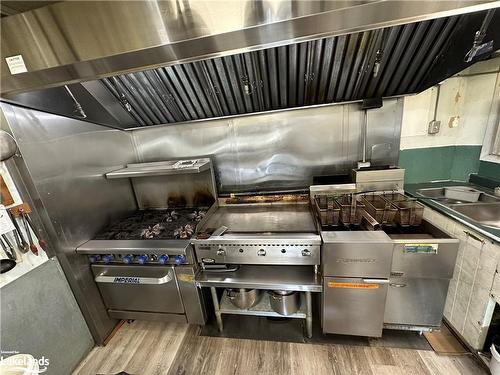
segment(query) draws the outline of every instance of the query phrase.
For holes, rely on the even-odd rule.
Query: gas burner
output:
[[[196,210],[188,216],[190,219],[195,221],[198,222],[202,220],[206,213],[206,211],[202,210]]]
[[[149,227],[141,231],[141,238],[147,239],[151,239],[156,237],[161,233],[164,228],[164,227],[159,224],[159,223],[151,227]]]
[[[115,234],[114,233],[114,238],[117,239],[127,239],[129,237],[129,233],[124,231],[120,231],[122,232],[119,232]]]
[[[174,236],[175,238],[184,239],[190,238],[194,232],[194,227],[189,224],[187,224],[185,225],[175,229],[174,232]]]
[[[206,209],[194,208],[178,208],[180,209],[150,210],[141,210],[134,213],[128,217],[113,223],[97,236],[95,239],[106,240],[124,240],[159,239],[190,238],[193,234],[198,222],[206,215]]]
[[[176,221],[179,219],[179,214],[174,210],[170,212],[169,212],[165,215],[165,219],[167,222],[171,222]]]

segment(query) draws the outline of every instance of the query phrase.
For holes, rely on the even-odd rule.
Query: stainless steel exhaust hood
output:
[[[470,48],[487,10],[500,6],[498,1],[449,1],[444,2],[406,1],[220,1],[216,2],[179,0],[146,2],[63,2],[2,19],[2,98],[23,105],[121,128],[171,123],[375,97],[385,97],[418,92],[466,67],[463,57]],[[500,12],[496,12],[486,33],[486,39],[494,41],[494,50],[499,48],[500,30]],[[27,72],[12,75],[4,57],[22,55]]]
[[[364,98],[385,97],[415,92],[425,78],[436,56],[436,51],[441,51],[459,21],[459,16],[433,20],[300,43],[150,70],[105,78],[100,81],[119,99],[130,106],[132,114],[140,125],[152,125],[250,113],[302,106],[359,100]]]

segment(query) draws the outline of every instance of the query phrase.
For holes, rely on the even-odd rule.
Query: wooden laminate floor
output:
[[[172,375],[220,375],[231,374],[282,375],[364,374],[447,374],[474,375],[487,374],[475,361],[471,355],[457,356],[439,356],[432,351],[381,347],[340,345],[336,344],[308,344],[288,342],[280,342],[199,336],[199,327],[182,324],[136,321],[122,326],[107,346],[94,348],[74,372],[74,375],[116,374],[122,371],[135,375],[167,374]]]

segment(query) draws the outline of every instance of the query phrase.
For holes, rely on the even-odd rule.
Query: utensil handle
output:
[[[21,216],[23,220],[25,228],[26,233],[28,238],[29,243],[29,247],[34,254],[37,255],[38,255],[38,249],[36,246],[33,242],[29,225],[25,217],[25,213],[23,212],[21,212]]]
[[[20,246],[22,251],[26,252],[29,246],[28,245],[23,235],[16,218],[10,210],[8,210],[11,220],[17,232],[20,242]]]

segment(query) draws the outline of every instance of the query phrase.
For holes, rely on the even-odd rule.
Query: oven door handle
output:
[[[173,271],[169,270],[166,275],[159,278],[154,278],[135,276],[107,276],[103,274],[98,275],[95,279],[95,283],[104,283],[127,284],[143,284],[158,285],[165,284],[174,280]]]
[[[387,279],[378,279],[374,278],[372,279],[368,278],[364,278],[362,279],[364,283],[381,284],[389,284],[389,280]]]

